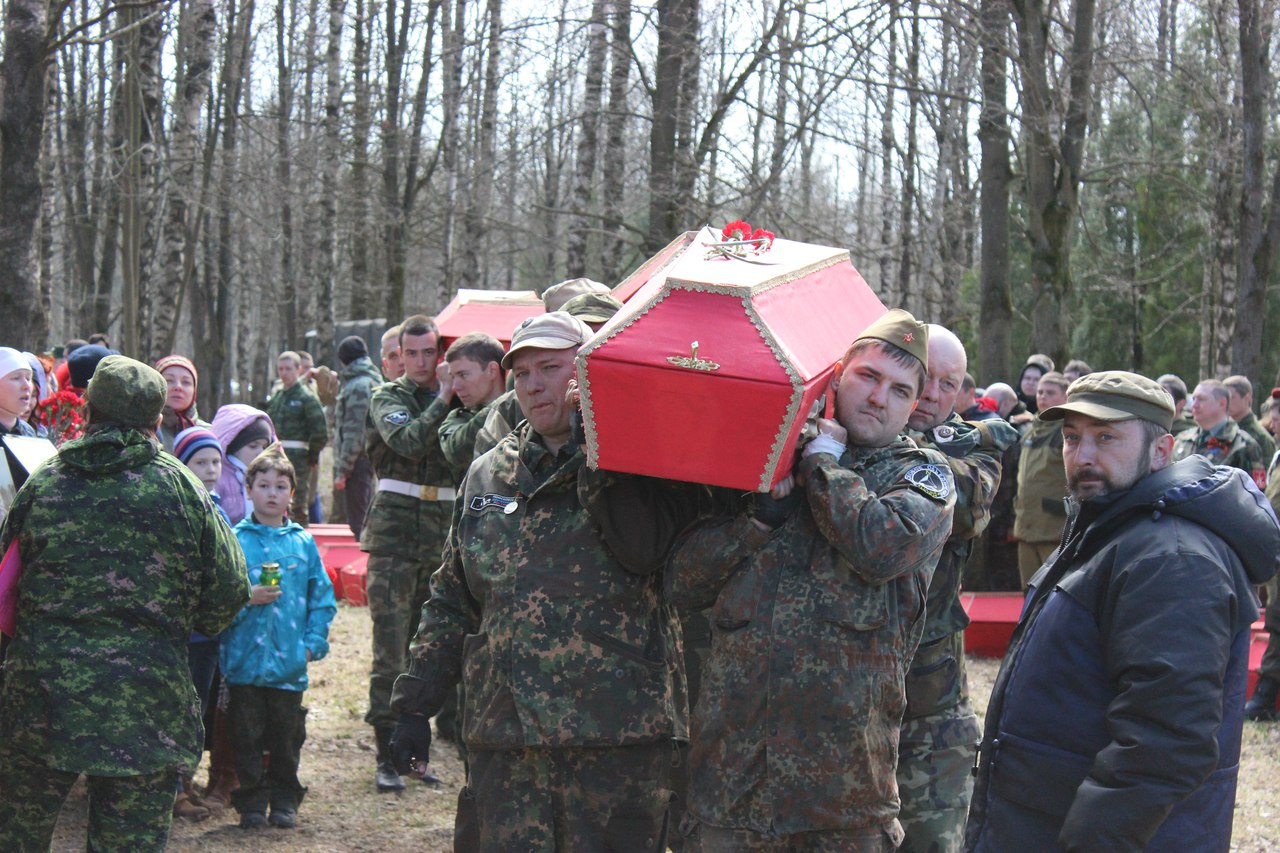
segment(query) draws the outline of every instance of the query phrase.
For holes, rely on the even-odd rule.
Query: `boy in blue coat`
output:
[[[305,739],[305,710],[300,702],[307,685],[307,664],[328,654],[328,630],[336,609],[333,589],[311,535],[285,517],[296,485],[294,468],[282,452],[273,448],[251,462],[246,478],[254,511],[233,528],[244,551],[253,588],[251,600],[221,637],[220,666],[230,689],[230,733],[240,787],[232,796],[243,828],[261,828],[270,823],[283,829],[296,826],[296,811],[305,792],[297,777],[301,746]],[[264,565],[278,564],[278,581],[263,577]],[[268,768],[263,768],[263,751],[270,752]]]

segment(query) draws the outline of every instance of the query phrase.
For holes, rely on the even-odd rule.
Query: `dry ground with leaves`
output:
[[[309,707],[308,739],[304,747],[300,775],[310,790],[302,805],[297,830],[241,831],[231,810],[199,823],[175,822],[169,846],[171,851],[271,851],[275,853],[385,850],[448,851],[451,847],[452,820],[457,793],[463,782],[462,766],[449,746],[433,747],[434,770],[444,781],[438,789],[415,783],[402,795],[376,793],[373,782],[374,759],[371,729],[363,723],[370,652],[370,625],[367,609],[340,605],[331,631],[331,655],[311,668],[311,686],[304,703]],[[1280,851],[1280,724],[1246,724],[1244,754],[1232,849],[1241,853]],[[86,801],[81,784],[64,807],[53,849],[60,851],[83,851]],[[971,658],[971,686],[978,713],[983,713],[999,662]],[[202,781],[206,769],[202,767],[197,779]]]

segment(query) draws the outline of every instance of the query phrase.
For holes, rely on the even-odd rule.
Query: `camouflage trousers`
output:
[[[163,851],[167,844],[178,777],[174,768],[150,774],[118,777],[87,776],[89,806],[87,850]],[[60,809],[80,773],[52,769],[37,759],[2,749],[0,753],[0,850],[12,853],[49,850]]]
[[[631,746],[590,748],[534,748],[515,750],[469,750],[468,783],[460,792],[455,827],[455,853],[494,853],[578,850],[633,852],[666,850],[667,816],[674,747],[671,741]]]
[[[684,828],[687,833],[684,849],[696,853],[893,853],[902,835],[902,829],[896,821],[886,827],[839,830],[819,830],[772,837],[752,830],[714,827],[687,819]]]
[[[366,589],[372,625],[373,658],[370,677],[369,706],[365,721],[376,728],[393,726],[397,718],[390,708],[391,691],[395,678],[409,669],[409,644],[419,625],[422,607],[430,595],[429,584],[431,574],[440,566],[438,555],[427,561],[409,559],[405,557],[371,554],[367,564]]]
[[[231,684],[229,688],[229,733],[240,787],[232,793],[232,803],[239,812],[266,812],[269,804],[272,810],[297,810],[306,790],[298,780],[300,752],[306,736],[305,719],[307,711],[302,705],[303,692],[263,687]],[[266,768],[263,761],[264,752],[269,753]]]
[[[900,850],[920,853],[951,853],[962,849],[966,819],[973,790],[972,767],[980,730],[969,700],[963,699],[956,705],[937,714],[904,721],[901,729],[897,778],[901,803],[900,819],[906,834]]]
[[[306,528],[309,524],[309,516],[308,512],[313,496],[311,473],[312,469],[307,460],[307,455],[305,451],[289,451],[285,454],[295,469],[295,488],[289,511],[289,519]]]
[[[1280,681],[1280,575],[1267,582],[1268,601],[1264,615],[1264,624],[1270,637],[1259,666],[1259,675],[1275,680]]]

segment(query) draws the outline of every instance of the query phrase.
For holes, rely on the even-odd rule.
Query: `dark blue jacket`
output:
[[[1022,614],[996,682],[987,714],[965,848],[976,851],[1227,851],[1230,840],[1242,725],[1250,625],[1257,615],[1251,586],[1273,576],[1280,547],[1280,529],[1267,501],[1242,471],[1213,466],[1202,457],[1192,457],[1149,475],[1127,491],[1099,496],[1074,507],[1060,547],[1032,580]]]

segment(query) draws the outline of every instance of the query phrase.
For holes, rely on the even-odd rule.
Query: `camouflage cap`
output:
[[[99,362],[86,390],[86,399],[96,412],[116,423],[150,429],[155,427],[167,397],[167,383],[160,373],[149,366],[122,355],[108,355]]]
[[[1160,384],[1142,375],[1125,371],[1104,371],[1085,375],[1074,381],[1067,390],[1067,402],[1044,410],[1039,415],[1040,420],[1061,420],[1070,412],[1075,412],[1100,421],[1117,421],[1133,419],[1142,419],[1158,425],[1167,430],[1171,428],[1175,411],[1172,396]]]
[[[928,367],[928,327],[914,318],[908,311],[901,309],[891,309],[865,329],[855,340],[876,339],[893,345],[907,352],[920,361],[927,371]]]
[[[561,282],[546,289],[542,294],[542,299],[546,312],[553,312],[563,310],[563,306],[573,298],[588,293],[597,293],[610,294],[610,290],[606,285],[587,278],[576,278]]]
[[[609,293],[599,293],[593,292],[576,296],[564,304],[560,310],[578,318],[587,323],[601,323],[609,321],[624,305]]]
[[[594,333],[582,320],[563,312],[558,311],[544,314],[524,320],[513,334],[511,347],[503,358],[501,364],[504,369],[510,369],[514,355],[520,350],[534,348],[556,350],[577,348],[587,341]]]

